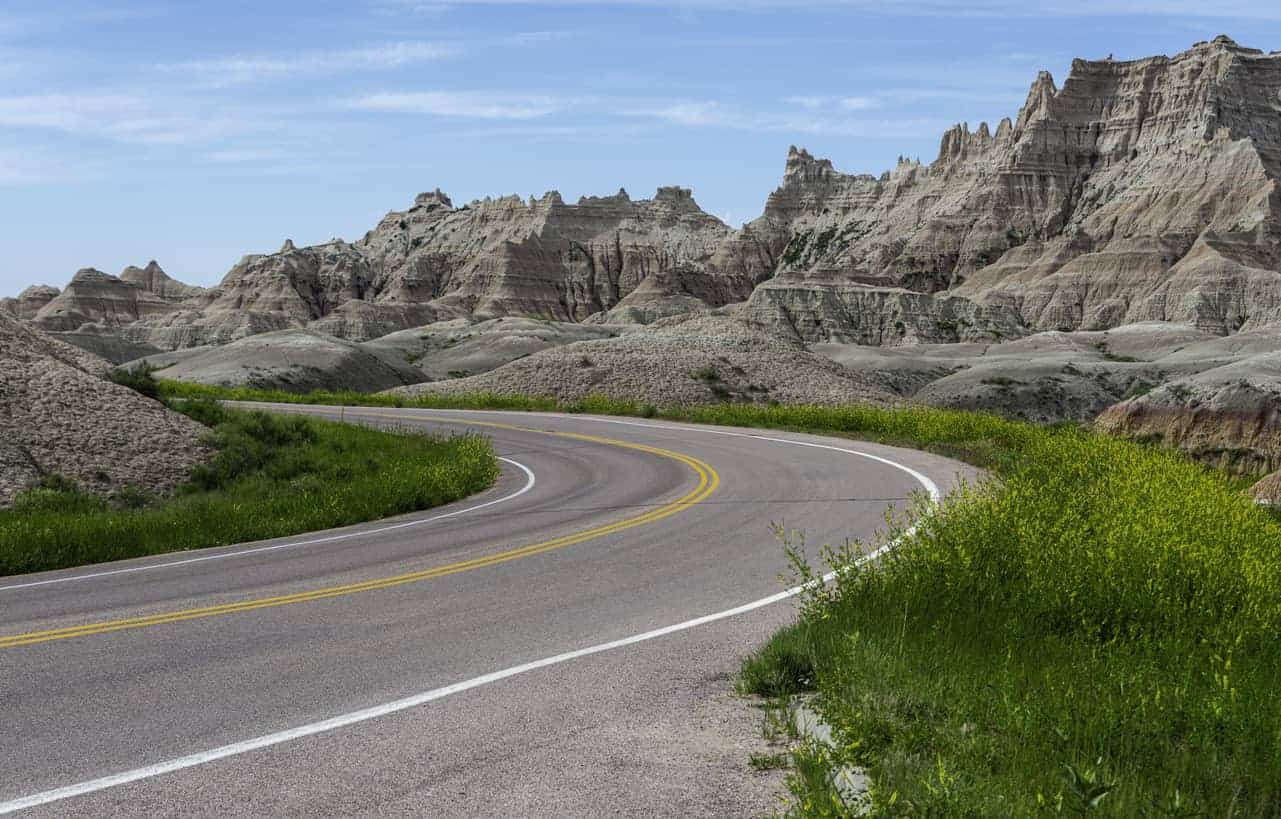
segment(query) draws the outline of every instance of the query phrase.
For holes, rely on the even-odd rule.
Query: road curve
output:
[[[778,595],[785,560],[769,529],[774,522],[801,529],[810,545],[870,537],[893,507],[932,482],[944,491],[973,471],[953,461],[914,451],[800,435],[576,415],[284,406],[270,407],[383,426],[486,433],[504,460],[503,475],[492,490],[449,507],[325,533],[0,580],[0,688],[5,730],[0,733],[0,812],[26,810],[32,815],[333,814],[437,815],[734,815],[768,809],[768,793],[754,792],[740,739],[757,729],[719,699],[739,658],[791,615],[791,605],[744,606]]]

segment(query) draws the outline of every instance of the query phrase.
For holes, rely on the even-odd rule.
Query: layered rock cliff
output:
[[[752,229],[768,234],[779,257],[776,275],[754,294],[745,315],[811,339],[850,340],[876,344],[976,339],[1028,330],[1098,329],[1147,320],[1182,322],[1222,334],[1281,319],[1281,259],[1277,180],[1281,167],[1281,54],[1264,54],[1221,37],[1176,56],[1124,62],[1077,60],[1061,90],[1047,72],[1037,77],[1017,118],[972,131],[963,124],[944,134],[937,159],[928,166],[905,160],[881,177],[844,175],[803,151],[791,150],[783,182]]]
[[[541,198],[503,197],[456,207],[440,190],[420,195],[408,210],[392,212],[354,244],[337,239],[322,245],[299,248],[289,241],[275,254],[246,256],[211,290],[184,301],[183,309],[149,316],[128,331],[131,338],[168,348],[227,342],[258,332],[305,326],[357,341],[444,319],[468,315],[490,316],[519,315],[576,322],[614,307],[639,288],[689,308],[714,307],[746,299],[768,268],[720,251],[736,232],[700,209],[687,188],[664,187],[650,200],[632,200],[625,191],[606,197],[586,197],[567,205],[554,190]]]
[[[59,288],[43,285],[34,285],[25,289],[15,298],[6,298],[0,299],[0,312],[17,319],[25,321],[31,321],[41,309],[60,294]]]
[[[60,292],[55,288],[30,288],[19,296],[19,304],[39,305],[33,314],[25,316],[20,313],[16,317],[27,319],[44,331],[113,331],[139,321],[173,313],[179,309],[179,304],[204,292],[201,288],[189,286],[168,277],[156,262],[152,261],[145,268],[127,267],[119,278],[90,267],[78,271],[64,290]]]

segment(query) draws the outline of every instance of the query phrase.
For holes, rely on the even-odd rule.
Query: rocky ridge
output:
[[[32,304],[44,301],[29,319],[37,328],[50,332],[87,332],[108,333],[117,332],[140,321],[176,312],[179,304],[203,293],[203,289],[186,285],[169,278],[156,262],[152,260],[146,268],[128,267],[117,277],[92,268],[84,268],[77,272],[63,291],[54,288],[30,289],[18,298]]]
[[[688,188],[664,187],[651,199],[632,200],[625,190],[607,197],[584,197],[568,205],[555,190],[539,198],[501,197],[457,207],[440,190],[419,195],[408,210],[391,212],[358,242],[333,241],[301,249],[288,240],[277,253],[249,255],[236,264],[217,287],[185,298],[177,309],[142,306],[123,333],[133,341],[167,349],[225,343],[257,333],[304,326],[356,342],[450,318],[516,315],[576,322],[616,307],[633,292],[637,317],[646,320],[674,312],[669,303],[655,308],[652,302],[677,302],[681,309],[718,306],[744,300],[768,270],[717,252],[735,232],[699,208]],[[43,318],[47,329],[70,329],[71,320],[53,327],[51,310]]]
[[[1281,319],[1281,233],[1276,179],[1281,169],[1281,54],[1265,54],[1221,37],[1176,56],[1121,62],[1076,60],[1062,89],[1044,72],[1038,77],[1016,119],[972,130],[961,124],[944,135],[937,159],[927,166],[907,159],[880,177],[844,175],[800,149],[790,151],[783,185],[768,200],[764,216],[747,228],[766,237],[779,262],[774,276],[751,296],[745,317],[795,333],[803,339],[885,344],[980,340],[1039,330],[1103,329],[1141,321],[1176,322],[1223,334]]]
[[[305,326],[356,341],[449,318],[513,316],[637,323],[744,302],[740,318],[802,340],[887,346],[1008,339],[1043,330],[1098,330],[1145,321],[1178,322],[1223,335],[1281,320],[1281,53],[1267,54],[1220,37],[1178,55],[1128,61],[1076,60],[1062,88],[1044,71],[1035,79],[1018,116],[972,130],[962,123],[943,135],[937,157],[929,164],[905,158],[881,176],[841,174],[831,162],[794,147],[788,153],[782,185],[768,197],[762,216],[736,231],[699,209],[688,189],[664,186],[650,199],[634,200],[625,192],[566,203],[555,190],[539,198],[500,197],[456,207],[440,190],[420,194],[408,210],[391,212],[361,239],[299,248],[288,240],[277,253],[248,255],[207,293],[170,282],[156,266],[129,270],[119,281],[142,286],[126,292],[86,270],[34,318],[44,330],[70,330],[87,321],[165,349],[229,342],[256,333]]]
[[[7,298],[0,299],[0,312],[23,321],[31,321],[41,309],[60,294],[59,288],[43,285],[34,285],[25,289],[15,298]]]

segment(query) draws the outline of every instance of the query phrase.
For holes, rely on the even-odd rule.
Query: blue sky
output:
[[[1213,3],[1188,0],[992,0],[877,3],[857,0],[626,0],[619,2],[372,0],[214,3],[5,1],[0,7],[0,224],[7,239],[0,261],[0,296],[40,281],[61,285],[81,266],[114,271],[155,258],[175,277],[211,285],[244,253],[276,250],[286,236],[300,244],[358,237],[390,209],[404,209],[418,191],[441,187],[457,204],[487,195],[536,194],[555,188],[569,199],[626,188],[634,197],[649,196],[659,184],[689,185],[703,208],[736,225],[755,216],[780,178],[788,144],[803,145],[847,171],[880,173],[902,153],[932,160],[945,127],[1014,115],[1038,69],[1049,69],[1061,85],[1073,56],[1130,58],[1177,51],[1222,32],[1265,51],[1281,49],[1281,5],[1274,0]]]

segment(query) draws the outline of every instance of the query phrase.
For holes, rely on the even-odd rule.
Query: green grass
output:
[[[1022,432],[1020,427],[993,415],[921,407],[892,409],[861,405],[834,407],[725,402],[691,407],[656,407],[651,404],[592,396],[579,401],[563,402],[548,398],[480,393],[461,395],[430,395],[414,396],[320,391],[304,394],[246,388],[224,388],[160,380],[160,393],[167,398],[435,409],[468,409],[583,413],[630,416],[688,422],[816,432],[919,448],[967,461],[983,468],[994,468],[1018,457],[1011,435]]]
[[[162,500],[127,491],[109,503],[58,482],[23,492],[11,509],[0,511],[0,575],[39,571],[152,554],[270,538],[345,525],[423,509],[450,502],[489,487],[497,478],[498,466],[488,440],[471,436],[444,438],[395,433],[301,418],[228,410],[210,402],[196,401],[176,405],[212,428],[208,438],[218,451],[173,498]]]
[[[1237,482],[1166,452],[1075,430],[1019,427],[1019,461],[1004,468],[1001,482],[966,490],[950,501],[944,516],[923,516],[920,529],[876,568],[856,568],[839,556],[834,562],[846,569],[836,584],[807,598],[800,618],[744,663],[741,686],[770,698],[815,689],[818,707],[840,740],[829,763],[865,766],[873,778],[878,815],[1019,816],[1059,812],[1117,816],[1276,816],[1281,803],[1281,700],[1275,690],[1281,675],[1281,524],[1242,498]]]
[[[751,753],[748,762],[751,769],[758,772],[762,772],[787,768],[790,764],[792,759],[791,753]]]
[[[827,555],[843,572],[837,582],[806,597],[799,618],[743,663],[741,688],[775,699],[808,690],[839,740],[833,749],[804,746],[795,753],[790,781],[797,815],[840,815],[825,774],[838,765],[862,765],[872,778],[876,816],[1020,816],[1079,813],[1106,816],[1275,816],[1281,813],[1281,643],[1281,518],[1245,499],[1240,481],[1153,446],[1107,438],[1071,426],[1037,427],[987,415],[920,408],[788,407],[735,404],[666,409],[596,398],[565,405],[540,399],[471,397],[398,401],[396,405],[577,411],[818,432],[916,446],[990,468],[1000,479],[957,493],[940,516],[917,510],[921,526],[875,568],[855,568],[846,549]],[[386,397],[352,396],[347,403],[388,403]],[[280,400],[299,399],[241,393],[238,397]]]
[[[392,407],[406,407],[429,406],[433,408],[476,409],[497,409],[531,411],[555,411],[563,407],[555,400],[518,396],[514,397],[489,394],[480,394],[461,396],[441,396],[428,399],[365,393],[353,391],[318,391],[302,394],[251,388],[226,388],[162,380],[159,384],[162,396],[171,399],[204,399],[246,401],[264,401],[284,403]]]

